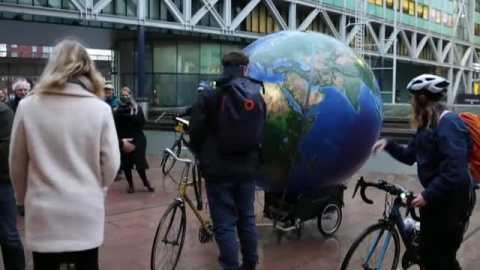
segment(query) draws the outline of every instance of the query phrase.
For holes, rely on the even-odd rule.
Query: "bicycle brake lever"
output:
[[[354,190],[354,192],[352,198],[352,200],[355,196],[357,192],[359,187],[364,183],[363,177],[361,177],[357,182],[356,186]]]
[[[373,204],[373,201],[367,198],[366,193],[365,195],[365,191],[367,186],[366,185],[362,185],[360,193],[362,198],[365,203],[369,204]]]

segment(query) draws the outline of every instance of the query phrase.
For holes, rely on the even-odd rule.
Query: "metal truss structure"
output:
[[[129,17],[104,14],[100,12],[113,0],[68,0],[74,5],[76,10],[59,9],[28,5],[0,3],[0,12],[102,22],[183,31],[189,31],[208,34],[240,37],[248,39],[257,39],[264,35],[240,30],[239,27],[258,5],[264,5],[279,26],[281,30],[306,30],[315,19],[320,18],[333,36],[347,44],[354,45],[360,55],[379,57],[407,62],[411,62],[446,68],[448,78],[452,83],[448,96],[448,104],[453,103],[460,88],[467,93],[471,92],[474,73],[474,63],[479,63],[480,44],[474,44],[475,0],[457,0],[458,8],[454,15],[453,36],[445,36],[432,31],[427,31],[405,24],[397,24],[389,20],[369,16],[358,18],[359,11],[342,8],[326,4],[321,0],[249,0],[236,15],[232,11],[232,0],[193,0],[201,1],[202,7],[197,11],[193,13],[192,0],[179,0],[181,5],[174,4],[174,0],[160,0],[173,17],[174,21],[155,20],[147,18],[147,0],[136,0],[137,10],[136,17]],[[199,25],[200,20],[210,13],[216,21],[217,27]],[[361,44],[354,44],[356,39],[363,42],[363,32],[370,37],[374,44],[368,50]],[[396,42],[404,44],[408,51],[407,55],[396,55]],[[421,57],[422,51],[428,47],[434,54],[434,60],[426,60]],[[308,10],[309,14],[300,23],[297,9]],[[287,18],[279,12],[279,6],[289,6]],[[366,1],[362,4],[356,4],[363,9],[367,5]],[[222,3],[222,10],[217,10],[218,3]],[[356,21],[353,25],[348,23],[352,19]],[[398,5],[403,0],[395,0]],[[391,95],[395,95],[394,86]],[[348,0],[343,0],[345,7]]]

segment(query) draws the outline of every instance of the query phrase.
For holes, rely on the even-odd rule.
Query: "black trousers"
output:
[[[437,205],[434,207],[427,206],[421,209],[420,250],[420,255],[426,270],[460,270],[462,269],[456,258],[457,252],[463,240],[464,227],[468,218],[465,211],[458,209],[458,204],[450,204],[442,203],[442,205]]]
[[[33,258],[34,270],[59,270],[61,264],[65,263],[74,264],[75,266],[75,270],[99,270],[98,259],[98,248],[88,250],[75,252],[51,253],[43,253],[33,252]]]

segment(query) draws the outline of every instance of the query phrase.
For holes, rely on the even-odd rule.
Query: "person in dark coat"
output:
[[[1,102],[0,103],[0,187],[0,245],[4,262],[4,266],[6,270],[21,270],[25,269],[25,262],[23,246],[16,226],[17,224],[17,215],[16,202],[14,192],[9,174],[9,165],[8,161],[9,151],[10,137],[14,115],[13,111],[8,106]]]
[[[135,150],[130,153],[121,152],[121,167],[124,172],[126,178],[129,185],[127,192],[131,193],[135,192],[132,176],[132,170],[134,165],[144,185],[152,193],[154,189],[147,180],[146,171],[149,167],[146,157],[146,151],[147,141],[142,129],[145,122],[145,119],[142,108],[137,106],[133,99],[131,90],[125,86],[121,91],[121,95],[119,105],[114,111],[114,117],[118,135],[120,140],[131,139],[131,141],[135,146]]]
[[[30,83],[25,79],[21,78],[20,78],[13,84],[12,88],[14,92],[15,96],[14,99],[10,100],[7,104],[13,111],[15,113],[17,109],[19,103],[27,94],[30,91],[31,87]]]

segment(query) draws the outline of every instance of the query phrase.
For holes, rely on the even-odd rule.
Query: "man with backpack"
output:
[[[254,208],[256,180],[259,172],[259,155],[261,142],[266,114],[266,106],[262,96],[263,84],[245,76],[249,62],[248,57],[240,53],[233,52],[222,56],[223,75],[216,82],[216,87],[211,91],[201,91],[192,109],[190,124],[190,130],[191,148],[199,157],[202,176],[206,179],[206,188],[216,241],[220,251],[219,262],[224,270],[244,270],[255,269],[258,262],[257,246],[258,244]],[[235,234],[236,227],[240,243],[243,260],[243,264],[239,268],[238,255],[238,245]]]
[[[448,112],[440,102],[446,93],[450,83],[444,78],[429,74],[424,74],[411,80],[407,87],[411,95],[411,105],[413,110],[412,125],[416,130],[416,134],[408,146],[397,145],[394,141],[382,139],[375,144],[373,150],[374,154],[383,149],[400,162],[410,165],[417,163],[418,177],[425,190],[419,194],[411,203],[411,207],[419,207],[421,221],[419,250],[424,269],[429,270],[460,270],[461,268],[456,258],[457,252],[462,242],[465,225],[469,219],[470,200],[473,191],[469,163],[475,154],[472,150],[472,138],[478,137],[478,133],[469,132],[470,124],[463,121],[463,116]]]

